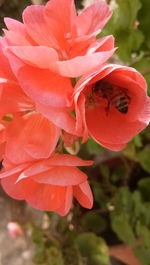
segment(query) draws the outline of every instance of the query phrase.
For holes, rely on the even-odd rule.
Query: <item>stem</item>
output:
[[[126,158],[122,155],[120,157],[126,169],[126,173],[124,174],[123,183],[126,187],[127,186],[129,178],[131,174],[135,164],[132,160],[131,164],[129,164]]]

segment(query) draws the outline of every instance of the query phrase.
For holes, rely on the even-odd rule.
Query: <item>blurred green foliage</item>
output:
[[[142,6],[141,4],[141,8],[138,15],[138,18],[140,22],[139,27],[139,29],[143,32],[145,40],[144,42],[144,46],[145,50],[146,50],[150,49],[150,29],[149,31],[150,26],[149,11],[150,5],[149,0],[141,0]]]
[[[103,238],[97,236],[93,233],[87,232],[89,233],[83,233],[77,236],[76,241],[77,246],[81,254],[81,256],[86,258],[86,264],[89,265],[93,264],[94,265],[105,265],[109,264],[108,252],[108,248]]]
[[[145,195],[144,189],[148,187],[144,185],[139,184],[140,189],[142,186],[142,193],[138,190],[131,193],[127,187],[120,188],[114,199],[114,203],[116,206],[114,210],[111,215],[112,227],[120,239],[124,242],[132,246],[136,255],[137,255],[142,265],[150,265],[150,259],[148,258],[150,254],[150,229],[149,231],[150,225],[150,202],[145,201],[144,198],[146,199],[144,193]],[[142,196],[143,193],[144,199]]]
[[[116,0],[116,6],[114,9],[112,18],[110,20],[106,26],[103,32],[104,35],[113,34],[116,39],[116,45],[118,49],[117,53],[121,59],[122,60],[126,62],[130,62],[132,53],[138,51],[140,47],[144,40],[144,36],[142,32],[137,27],[136,29],[137,16],[138,12],[141,7],[141,3],[140,0],[125,0],[127,1],[121,0]]]
[[[106,35],[110,34],[114,35],[116,42],[116,46],[118,47],[117,54],[122,63],[126,63],[130,66],[134,67],[142,73],[146,79],[149,87],[150,83],[150,26],[150,21],[149,17],[150,1],[148,0],[116,0],[113,9],[113,13],[112,17],[102,32],[102,35]]]
[[[46,229],[32,225],[32,238],[35,245],[35,254],[33,260],[36,264],[57,265],[105,265],[109,264],[109,257],[107,244],[117,244],[121,242],[131,245],[135,253],[142,265],[150,265],[150,147],[149,143],[150,139],[150,130],[149,127],[133,139],[122,152],[117,153],[108,151],[101,147],[90,138],[88,142],[82,146],[79,155],[85,159],[95,159],[96,162],[93,168],[86,169],[89,176],[91,176],[91,185],[93,190],[95,202],[93,209],[89,212],[75,204],[73,210],[68,217],[60,217],[52,213],[48,213],[49,225]],[[109,22],[103,30],[99,37],[107,35],[114,35],[118,49],[112,62],[117,62],[134,67],[144,75],[148,84],[150,95],[150,20],[149,16],[150,4],[150,0],[117,0],[115,1],[107,1],[111,4],[115,2],[113,6],[113,15]],[[28,0],[4,0],[0,2],[0,26],[4,28],[3,17],[6,16],[21,19],[21,13],[24,8],[32,2]],[[76,0],[77,7],[82,7],[82,1]]]

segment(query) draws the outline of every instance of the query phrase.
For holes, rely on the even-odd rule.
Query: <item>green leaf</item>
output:
[[[149,12],[150,4],[149,0],[142,0],[141,2],[142,6],[141,10],[139,12],[138,19],[140,23],[139,25],[139,29],[144,33],[145,37],[145,46],[146,44],[147,48],[150,48],[150,25]]]
[[[97,236],[93,233],[88,232],[90,233],[83,233],[76,238],[76,243],[79,250],[82,256],[86,261],[86,264],[89,265],[108,265],[109,263],[109,257],[108,248],[103,238]]]
[[[105,208],[107,207],[108,199],[105,194],[105,192],[101,185],[98,181],[92,181],[92,188],[94,196],[95,202],[99,204],[100,207]]]
[[[104,231],[105,231],[105,230],[107,226],[106,222],[104,218],[98,214],[93,214],[92,211],[89,215],[89,213],[84,216],[82,220],[82,225],[86,231],[94,232],[96,233],[100,233]]]
[[[136,228],[137,237],[138,235],[141,240],[141,243],[145,248],[150,249],[150,230],[144,225],[143,225],[139,222],[138,221]]]
[[[100,151],[101,150],[101,146],[90,137],[89,136],[88,142],[87,140],[86,146],[90,154],[91,153],[96,153]]]
[[[132,227],[130,223],[130,215],[127,213],[123,212],[119,215],[115,215],[117,214],[112,213],[111,218],[112,222],[112,226],[113,230],[118,236],[122,241],[128,244],[133,245],[135,241],[135,238],[134,233]]]
[[[145,249],[144,246],[139,246],[135,248],[134,247],[134,252],[137,257],[141,263],[143,265],[150,265],[150,251],[149,249]]]
[[[34,225],[32,225],[31,228],[32,236],[32,240],[35,244],[40,245],[44,245],[43,234],[43,232],[41,228]]]
[[[144,36],[143,34],[139,29],[135,27],[135,23],[137,19],[137,15],[139,10],[140,10],[141,6],[140,0],[116,0],[117,5],[115,9],[113,11],[113,15],[112,17],[104,29],[102,33],[103,35],[107,35],[112,34],[114,35],[116,41],[116,45],[118,48],[117,53],[121,59],[122,60],[126,62],[130,62],[131,58],[131,54],[139,49],[144,40]]]
[[[141,8],[141,4],[139,0],[118,0],[116,1],[119,7],[119,18],[120,18],[119,22],[120,26],[132,29],[137,16],[137,14],[140,8]]]
[[[118,182],[118,181],[122,180],[126,172],[126,168],[122,165],[119,166],[118,164],[116,168],[115,168],[111,177],[111,181],[114,183]]]
[[[138,30],[130,29],[121,29],[121,28],[115,33],[116,41],[116,46],[119,47],[117,51],[117,53],[122,60],[125,61],[129,62],[131,59],[131,53],[138,50],[143,42],[144,38],[142,33]]]
[[[134,161],[138,161],[137,157],[137,153],[136,148],[134,141],[132,141],[128,143],[125,149],[124,148],[122,152],[123,154],[123,155],[127,157],[129,159]]]
[[[38,246],[40,247],[35,246],[37,247],[34,249],[34,256],[32,257],[32,261],[36,264],[42,264],[43,265],[45,263],[46,259],[45,247],[43,246]]]
[[[141,135],[137,134],[139,135],[136,135],[133,139],[133,141],[136,147],[140,147],[139,148],[143,146],[142,141],[142,139]]]
[[[80,254],[79,250],[76,245],[75,243],[74,245],[74,240],[71,242],[69,242],[69,245],[67,241],[67,247],[63,248],[63,254],[65,261],[65,265],[71,264],[72,265],[84,265],[82,258],[82,256]]]
[[[150,201],[150,178],[145,178],[141,179],[138,183],[138,186],[141,192],[144,199],[148,201]]]
[[[137,204],[138,204],[140,200],[141,203],[141,198],[139,194],[136,194],[136,193],[132,195],[130,191],[125,187],[119,188],[114,199],[114,206],[115,210],[111,213],[111,217],[112,227],[113,231],[118,235],[119,239],[128,244],[133,245],[135,241],[135,238],[134,227],[137,216],[138,215],[139,217],[140,213],[140,209],[142,208],[139,209]]]
[[[108,166],[101,164],[100,169],[101,173],[103,176],[103,177],[108,179],[110,174],[110,170]]]
[[[150,57],[146,56],[143,56],[141,59],[136,62],[137,63],[132,64],[132,67],[136,68],[136,69],[142,73],[147,82],[148,88],[148,93],[150,96]]]
[[[142,151],[137,154],[138,160],[141,165],[144,169],[146,171],[149,173],[150,173],[150,148],[148,147],[146,147],[146,148],[142,150]]]
[[[132,200],[132,196],[130,192],[127,187],[123,187],[119,189],[118,190],[116,194],[114,202],[115,206],[115,211],[116,215],[121,214],[123,212],[129,213],[132,212],[132,206],[131,202]]]
[[[57,248],[53,246],[49,248],[48,248],[46,252],[47,252],[47,257],[46,264],[49,265],[59,265],[57,264],[61,265],[64,265],[64,261],[63,256],[61,250],[60,250]]]
[[[144,204],[143,204],[140,192],[136,190],[132,195],[132,213],[131,211],[132,215],[131,216],[133,228],[134,226],[136,221],[140,218],[143,211],[143,206],[145,210]]]

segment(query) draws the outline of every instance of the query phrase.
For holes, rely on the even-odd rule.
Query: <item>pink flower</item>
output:
[[[16,115],[13,120],[8,126],[6,130],[6,138],[5,155],[3,159],[3,168],[0,175],[2,188],[12,197],[21,200],[25,200],[34,207],[43,210],[54,211],[62,215],[66,215],[71,207],[73,195],[78,200],[81,205],[87,208],[91,208],[93,200],[91,191],[87,181],[87,176],[75,166],[83,166],[91,165],[93,161],[84,161],[77,157],[73,157],[69,155],[54,154],[60,134],[60,129],[40,114],[32,112],[25,115]]]
[[[16,238],[16,237],[24,234],[24,233],[20,225],[16,222],[10,222],[7,224],[7,228],[9,233],[12,238]]]
[[[63,78],[62,75],[71,77],[78,76],[86,72],[98,64],[107,60],[113,54],[113,39],[111,36],[95,41],[95,34],[93,38],[93,31],[95,31],[107,21],[111,13],[103,2],[99,2],[84,12],[90,15],[93,14],[93,20],[91,20],[91,26],[87,24],[87,28],[85,28],[85,14],[78,16],[76,15],[74,6],[72,0],[67,1],[59,0],[52,1],[49,1],[45,7],[41,6],[30,6],[23,12],[24,24],[7,18],[6,23],[9,30],[4,32],[10,46],[9,51],[13,52],[16,56],[22,60],[22,64],[16,63],[18,68],[16,73],[16,66],[13,61],[12,65],[17,77],[26,93],[36,101],[48,105],[63,107],[69,104],[68,97],[72,91],[72,87],[69,78]],[[85,42],[85,49],[83,46],[80,52],[79,48],[78,48],[75,55],[70,55],[71,51],[73,48],[74,39],[78,38],[78,35],[82,37],[81,41],[78,40],[78,46],[81,47],[80,42]],[[76,36],[68,40],[67,34],[73,34]],[[92,40],[90,36],[90,46],[85,37],[89,39],[89,34],[92,34]],[[94,20],[95,14],[97,16]]]
[[[60,129],[58,128],[52,123],[40,114],[38,113],[33,112],[23,115],[19,115],[15,116],[13,121],[7,126],[6,134],[6,138],[5,157],[10,161],[15,164],[20,164],[33,161],[36,159],[48,158],[55,150],[58,140],[60,136]]]
[[[6,129],[7,125],[8,125],[6,121],[0,121],[0,161],[2,161],[5,151],[6,141]],[[1,171],[1,167],[0,165],[0,169]]]
[[[34,83],[31,79],[31,84],[29,81],[29,87],[30,88],[26,87],[26,94],[23,91],[21,86],[23,86],[22,83],[17,80],[14,74],[22,69],[22,63],[13,55],[9,55],[9,61],[7,57],[6,48],[8,44],[5,38],[0,37],[0,58],[1,62],[0,67],[0,118],[8,114],[15,114],[19,112],[24,114],[24,111],[34,111],[36,110],[40,112],[50,120],[60,127],[69,130],[72,134],[75,130],[75,120],[69,113],[71,107],[62,107],[70,104],[69,99],[66,103],[66,99],[65,95],[68,94],[68,91],[73,89],[69,79],[63,78],[63,82],[58,85],[57,83],[58,79],[54,79],[49,76],[49,71],[47,77],[50,85],[52,83],[54,85],[49,87],[54,89],[50,92],[52,92],[49,96],[49,93],[45,91],[45,93],[43,92],[44,80],[47,82],[46,75],[43,79],[41,75],[37,75],[39,72],[34,73],[32,72],[35,76]],[[39,81],[38,77],[41,77],[41,90],[36,95],[36,87],[38,87],[40,81]],[[34,104],[39,97],[42,102],[49,105],[43,105],[39,103]],[[13,66],[13,73],[9,62],[10,60]],[[30,95],[31,88],[33,88],[32,94],[34,95]],[[23,84],[28,82],[25,78]],[[60,108],[56,108],[57,105]],[[27,92],[29,88],[29,93]]]
[[[21,112],[25,111],[29,109],[33,109],[34,105],[33,103],[22,90],[18,83],[16,78],[12,71],[7,58],[5,48],[7,44],[7,42],[5,38],[0,37],[0,62],[1,60],[0,69],[0,118],[1,118],[5,115],[9,114],[13,114],[17,112]]]
[[[30,6],[23,11],[23,24],[17,21],[9,18],[4,19],[8,30],[4,30],[7,41],[5,48],[12,70],[25,94],[36,103],[36,109],[57,126],[65,130],[71,134],[75,134],[75,120],[70,114],[73,108],[71,97],[73,92],[73,88],[70,77],[75,77],[80,76],[107,60],[114,52],[114,38],[109,36],[96,40],[96,36],[107,22],[111,15],[111,12],[108,7],[103,1],[99,1],[87,8],[79,15],[76,14],[75,8],[73,0],[53,0],[48,2],[45,6],[36,5]]]
[[[102,1],[98,1],[86,9],[79,15],[77,16],[73,0],[50,0],[45,6],[35,5],[27,7],[23,13],[23,24],[7,17],[5,20],[8,30],[4,30],[6,38],[11,46],[9,49],[11,51],[25,63],[41,69],[48,69],[60,75],[71,77],[80,76],[98,65],[106,61],[114,52],[114,41],[111,35],[96,41],[96,36],[107,22],[111,16],[111,12],[106,4]]]
[[[145,80],[139,72],[132,68],[118,65],[108,64],[97,68],[81,78],[76,85],[74,96],[76,108],[76,117],[77,121],[76,126],[79,133],[83,135],[83,141],[86,141],[88,134],[97,142],[107,148],[114,150],[121,150],[132,138],[134,136],[144,129],[148,124],[150,120],[150,99],[147,95],[147,88]]]
[[[22,200],[26,200],[29,204],[38,209],[43,210],[50,211],[54,211],[61,215],[66,215],[70,209],[72,202],[73,195],[83,207],[87,208],[91,208],[93,203],[93,199],[89,184],[88,184],[86,175],[75,166],[84,166],[91,165],[93,161],[85,161],[77,157],[68,155],[61,155],[57,154],[47,159],[35,160],[31,162],[27,162],[18,166],[10,162],[6,159],[4,160],[5,170],[4,172],[0,174],[1,184],[6,193],[15,199]]]

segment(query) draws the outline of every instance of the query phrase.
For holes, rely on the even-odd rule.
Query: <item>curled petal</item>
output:
[[[74,195],[77,200],[82,206],[86,208],[91,209],[93,205],[93,196],[89,185],[87,181],[85,181],[85,182],[77,186],[73,187],[73,191]]]
[[[91,165],[94,161],[85,161],[77,157],[68,155],[56,155],[51,158],[46,160],[35,163],[22,172],[17,181],[21,181],[20,180],[25,178],[32,177],[37,181],[39,182],[57,185],[76,185],[82,182],[88,177],[81,171],[74,167],[77,166],[87,166]]]
[[[78,77],[88,72],[92,69],[105,62],[112,56],[115,50],[114,47],[113,49],[105,51],[98,52],[91,54],[90,54],[83,56],[79,56],[69,60],[63,61],[58,61],[57,64],[59,71],[59,73],[63,76],[74,77]]]
[[[5,35],[10,45],[35,45],[35,44],[32,38],[29,36],[27,32],[24,24],[18,21],[11,18],[4,18],[5,23],[8,29],[9,30],[4,30]]]
[[[0,179],[2,179],[10,176],[10,177],[15,175],[15,181],[17,181],[17,177],[16,177],[20,172],[32,164],[28,163],[25,163],[23,164],[22,164],[18,166],[8,169],[3,172],[3,170],[0,174]]]
[[[60,186],[67,186],[78,185],[78,184],[83,182],[87,179],[87,175],[85,174],[77,168],[76,167],[72,167],[60,166],[58,167],[54,167],[47,171],[48,172],[43,172],[32,177],[32,179],[36,181],[36,182],[48,184]],[[27,170],[23,172],[25,176],[30,175],[30,172]]]
[[[69,187],[66,187],[66,192],[64,200],[64,202],[63,202],[61,207],[57,209],[56,208],[56,212],[60,215],[63,216],[67,215],[70,209],[72,204],[73,190],[71,186],[67,186]]]
[[[93,164],[93,161],[87,160],[89,161],[85,160],[84,160],[76,156],[71,156],[67,154],[64,154],[60,155],[56,155],[52,157],[49,159],[49,163],[54,166],[82,166],[88,166]]]
[[[58,56],[56,51],[53,49],[48,47],[42,46],[12,46],[8,48],[7,49],[18,57],[25,63],[30,65],[36,67],[43,69],[49,68],[53,69],[54,68],[55,70],[55,66],[54,63],[58,60]]]

